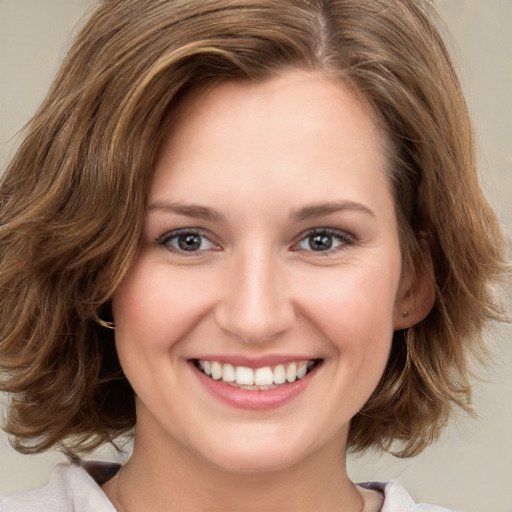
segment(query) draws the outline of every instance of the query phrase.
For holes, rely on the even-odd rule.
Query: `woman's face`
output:
[[[386,173],[382,137],[366,107],[342,84],[318,74],[290,70],[260,83],[228,82],[189,95],[179,118],[163,144],[155,169],[147,206],[144,242],[137,257],[114,296],[113,306],[118,356],[137,397],[137,437],[151,452],[170,450],[228,469],[239,471],[267,471],[289,467],[316,455],[344,449],[350,420],[359,411],[379,382],[387,361],[394,329],[403,327],[402,302],[408,294],[407,280],[403,278],[395,211]]]

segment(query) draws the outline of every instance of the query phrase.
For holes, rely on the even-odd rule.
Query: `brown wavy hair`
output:
[[[44,101],[26,129],[25,138],[2,179],[0,191],[0,388],[11,396],[5,426],[19,452],[38,452],[55,446],[85,452],[130,430],[136,422],[133,392],[118,363],[110,323],[109,302],[140,246],[148,186],[159,145],[174,119],[181,100],[188,90],[214,81],[263,79],[288,68],[320,70],[351,85],[371,106],[389,141],[389,172],[396,205],[404,260],[411,268],[421,263],[421,236],[428,241],[436,290],[435,306],[425,320],[410,329],[395,333],[389,363],[378,387],[352,423],[348,443],[354,452],[376,447],[406,456],[416,454],[437,437],[456,405],[470,411],[469,357],[484,353],[483,330],[488,320],[502,318],[493,290],[508,272],[501,230],[480,189],[477,178],[473,132],[467,108],[453,65],[441,38],[432,4],[425,0],[106,0],[99,2],[78,35]]]

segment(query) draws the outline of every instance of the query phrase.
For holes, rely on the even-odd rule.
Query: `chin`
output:
[[[290,468],[299,463],[300,458],[278,452],[268,452],[260,450],[258,453],[240,453],[226,454],[222,457],[218,457],[210,461],[218,468],[228,472],[242,474],[267,474],[285,470]]]
[[[288,469],[298,464],[308,455],[304,449],[300,450],[292,443],[280,440],[272,442],[267,439],[262,442],[265,437],[261,434],[249,444],[246,439],[227,441],[224,446],[215,445],[207,453],[203,452],[203,456],[214,466],[228,472],[246,474],[260,474],[271,473]]]

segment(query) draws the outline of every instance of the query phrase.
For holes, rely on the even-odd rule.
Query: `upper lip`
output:
[[[191,358],[191,360],[215,361],[224,364],[230,364],[234,366],[241,366],[255,369],[258,368],[302,361],[318,360],[319,358],[301,354],[295,355],[286,355],[282,354],[266,355],[255,357],[251,357],[238,354],[237,355],[215,354],[209,354]]]

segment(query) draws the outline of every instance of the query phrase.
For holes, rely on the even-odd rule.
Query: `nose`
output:
[[[224,281],[224,291],[216,309],[215,316],[217,324],[221,329],[228,332],[244,342],[249,343],[259,343],[272,340],[290,328],[295,320],[295,313],[292,300],[289,296],[286,275],[276,256],[262,252],[252,251],[234,258]]]

